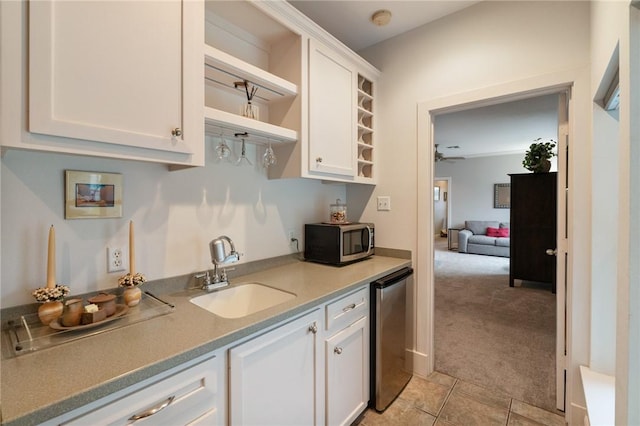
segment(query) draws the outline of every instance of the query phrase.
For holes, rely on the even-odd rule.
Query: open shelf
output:
[[[244,87],[235,87],[234,83],[238,82],[247,81],[260,88],[255,96],[266,102],[283,99],[289,97],[295,97],[298,93],[298,89],[297,85],[270,73],[249,63],[243,61],[209,45],[205,45],[204,49],[205,63],[205,81],[210,84],[219,84],[225,87],[238,89],[244,93]]]
[[[239,133],[245,132],[249,135],[247,141],[251,143],[251,136],[255,136],[272,139],[275,142],[287,143],[288,142],[296,142],[298,139],[298,132],[294,130],[289,129],[263,122],[212,108],[205,107],[205,132],[209,135],[214,136],[218,136],[221,129]]]

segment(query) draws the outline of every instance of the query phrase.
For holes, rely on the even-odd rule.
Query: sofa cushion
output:
[[[509,228],[499,228],[487,227],[486,234],[487,236],[494,237],[509,237]]]
[[[470,245],[471,244],[493,245],[495,245],[495,241],[496,239],[495,237],[491,237],[484,235],[478,235],[474,234],[473,236],[469,237],[468,241]]]
[[[508,222],[501,222],[499,226],[501,228],[510,228],[510,223]]]
[[[498,246],[505,247],[509,247],[510,245],[510,239],[508,238],[496,238],[495,245]]]
[[[474,235],[485,235],[487,227],[499,228],[499,222],[495,221],[481,221],[471,220],[465,222],[465,228],[473,232]]]

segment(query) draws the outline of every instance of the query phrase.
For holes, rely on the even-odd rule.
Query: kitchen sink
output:
[[[190,302],[214,314],[224,318],[240,318],[282,303],[294,299],[297,295],[285,291],[273,288],[257,282],[251,282],[247,283],[236,284],[232,286],[190,299]]]

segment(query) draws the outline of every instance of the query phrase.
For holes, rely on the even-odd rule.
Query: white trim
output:
[[[491,105],[555,93],[561,93],[572,87],[580,70],[569,70],[561,72],[533,77],[525,80],[515,81],[436,99],[419,102],[417,106],[417,157],[417,214],[417,252],[415,257],[416,277],[415,295],[416,299],[416,351],[427,353],[423,360],[426,365],[415,366],[416,370],[426,369],[428,375],[434,370],[434,357],[428,354],[434,354],[434,289],[433,232],[433,205],[427,185],[431,185],[434,179],[433,153],[434,135],[434,117],[445,112],[460,111],[477,107]],[[567,401],[571,401],[570,393],[572,370],[567,368]],[[568,293],[572,287],[572,268],[569,264],[567,274]],[[571,298],[567,296],[567,318],[571,318]],[[570,321],[567,322],[567,340],[569,343],[571,334]],[[572,219],[570,215],[568,228],[570,240],[572,233]],[[570,121],[569,129],[571,133],[573,121]]]

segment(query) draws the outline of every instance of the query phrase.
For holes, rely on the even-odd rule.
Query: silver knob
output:
[[[317,157],[316,160],[317,163],[321,163],[323,161],[322,157]]]
[[[310,326],[309,326],[308,330],[314,334],[316,334],[318,330],[318,328],[316,324],[315,323]]]
[[[171,130],[171,135],[175,137],[178,137],[182,135],[182,130],[179,128],[175,128]]]
[[[336,353],[338,355],[342,354],[343,349],[340,347],[335,347],[334,349],[334,353]]]
[[[553,256],[557,255],[557,249],[547,249],[545,252],[546,254],[550,256]]]

